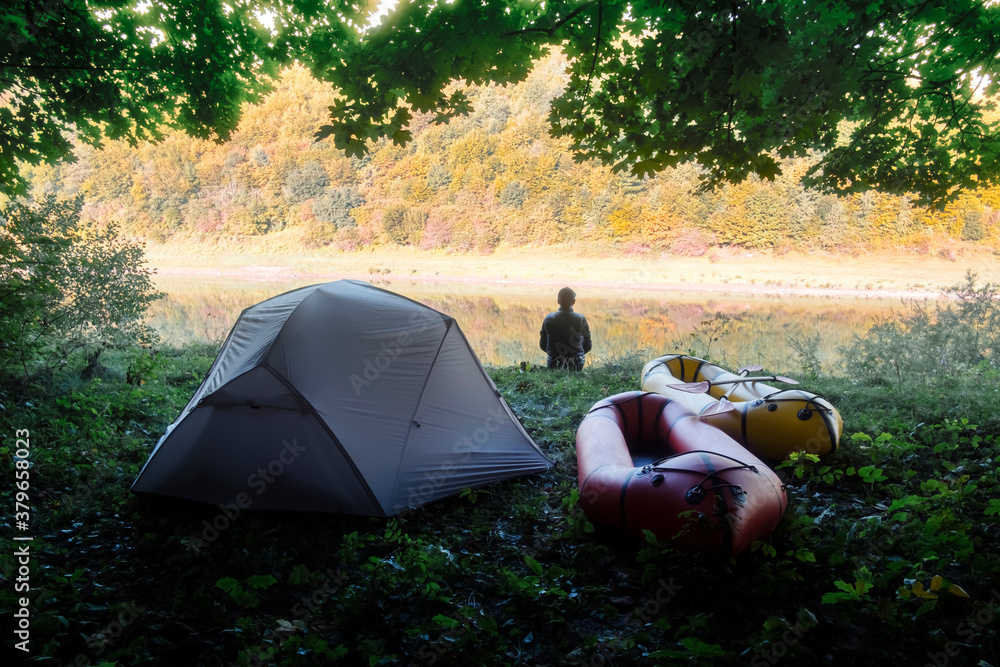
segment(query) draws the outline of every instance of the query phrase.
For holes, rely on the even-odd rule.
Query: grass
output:
[[[643,360],[625,355],[574,374],[531,367],[493,367],[488,372],[533,438],[558,465],[544,474],[503,482],[388,519],[313,514],[242,512],[136,496],[128,490],[154,443],[196,389],[211,363],[216,349],[201,345],[120,361],[87,382],[67,372],[18,401],[1,396],[2,453],[14,478],[17,429],[30,431],[30,592],[14,593],[18,566],[10,541],[0,557],[0,609],[12,615],[26,594],[32,611],[30,658],[36,664],[414,665],[851,664],[997,664],[1000,566],[1000,450],[994,402],[941,400],[940,385],[929,383],[911,396],[874,377],[816,374],[806,385],[837,404],[847,423],[842,449],[828,459],[800,456],[778,467],[790,497],[788,510],[773,540],[736,559],[696,556],[594,530],[577,503],[574,431],[591,405],[610,394],[636,389]],[[986,367],[964,385],[948,385],[952,395],[971,395],[998,386],[998,373]],[[5,484],[2,502],[13,509],[14,491]]]

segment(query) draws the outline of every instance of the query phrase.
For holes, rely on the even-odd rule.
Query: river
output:
[[[713,360],[738,364],[759,364],[775,372],[792,372],[801,367],[801,350],[810,350],[829,371],[839,362],[839,349],[871,324],[874,318],[901,307],[900,299],[833,296],[826,297],[682,291],[658,292],[588,287],[578,290],[576,309],[587,317],[594,338],[589,364],[636,354],[646,359],[677,351],[711,356]],[[375,284],[424,303],[455,318],[481,361],[487,365],[544,364],[544,354],[538,347],[538,333],[543,316],[556,308],[555,291],[551,285],[410,282],[403,280]],[[269,297],[316,281],[242,281],[220,277],[156,276],[157,287],[168,295],[149,308],[149,320],[166,344],[180,345],[192,342],[221,343],[243,309]]]

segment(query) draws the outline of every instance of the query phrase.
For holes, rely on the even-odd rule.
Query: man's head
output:
[[[560,306],[564,308],[568,308],[573,306],[575,302],[575,293],[570,287],[563,287],[558,293],[557,301]]]

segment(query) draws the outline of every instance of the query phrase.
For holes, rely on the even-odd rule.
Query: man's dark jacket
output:
[[[543,322],[540,334],[540,348],[547,353],[548,368],[568,368],[582,371],[584,364],[585,354],[591,350],[591,335],[586,318],[569,307],[560,309],[547,315]]]

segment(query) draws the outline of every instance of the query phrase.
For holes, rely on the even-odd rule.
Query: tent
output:
[[[240,508],[320,511],[379,516],[390,515],[502,479],[543,471],[552,465],[517,420],[476,357],[454,319],[421,303],[361,281],[342,280],[289,291],[243,310],[201,386],[155,446],[132,490]]]

